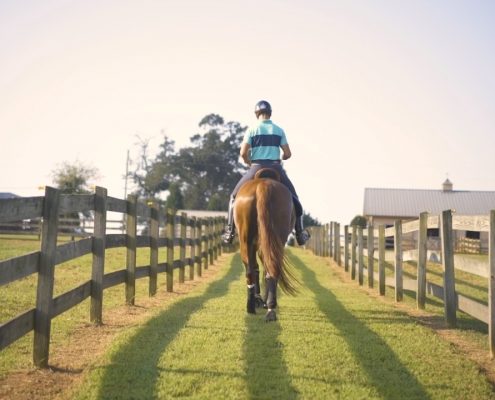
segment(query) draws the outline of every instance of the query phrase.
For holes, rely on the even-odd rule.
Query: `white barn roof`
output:
[[[490,210],[495,209],[495,191],[471,191],[404,189],[393,189],[365,188],[364,201],[364,216],[373,216],[410,217],[416,217],[422,212],[426,211],[432,214],[439,214],[443,211],[449,209],[455,210],[458,215],[484,215],[488,214]]]

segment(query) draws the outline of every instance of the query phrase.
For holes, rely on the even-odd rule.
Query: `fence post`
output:
[[[213,236],[213,223],[212,218],[209,218],[207,222],[208,226],[208,249],[209,261],[209,265],[212,265],[214,261],[213,258],[214,239]]]
[[[368,227],[367,246],[367,250],[368,262],[367,266],[368,272],[368,287],[373,289],[374,285],[374,229],[373,225],[370,224]]]
[[[489,248],[489,296],[488,300],[489,312],[488,321],[489,319],[489,341],[491,358],[495,358],[495,288],[495,210],[491,210],[490,213]]]
[[[314,227],[311,227],[310,230],[310,235],[311,235],[310,239],[310,243],[307,247],[308,249],[313,251],[314,255],[315,253],[316,239],[315,235],[315,231]]]
[[[452,213],[450,209],[442,212],[440,220],[442,251],[442,260],[444,276],[444,305],[446,321],[449,327],[454,328],[456,325],[456,303],[455,282],[454,259],[453,239],[452,230]]]
[[[395,262],[395,301],[399,302],[403,300],[403,278],[402,255],[402,223],[400,220],[396,220],[394,224],[394,240]]]
[[[195,217],[195,242],[196,250],[195,254],[196,272],[197,276],[200,277],[202,276],[202,258],[201,251],[202,253],[201,244],[202,237],[201,226],[201,219],[196,219]]]
[[[105,259],[106,237],[106,225],[107,189],[100,187],[96,187],[94,198],[94,225],[93,234],[92,253],[93,257],[92,262],[91,287],[90,316],[90,321],[96,324],[102,324],[103,281]]]
[[[334,228],[334,235],[335,239],[334,244],[335,242],[334,249],[334,256],[335,260],[340,267],[341,265],[341,256],[340,235],[340,224],[336,222],[335,221]]]
[[[126,284],[125,288],[126,300],[126,304],[131,305],[135,305],[135,281],[136,259],[137,233],[137,197],[133,195],[129,195],[127,201],[127,222],[126,226],[127,230],[126,243],[127,250],[126,261]]]
[[[335,240],[335,224],[337,224],[333,221],[328,225],[327,244],[327,256],[335,260],[336,255],[335,250],[334,242]]]
[[[158,260],[158,250],[159,228],[159,205],[155,200],[150,207],[150,268],[149,291],[149,296],[155,296],[157,289],[157,282]]]
[[[379,225],[379,256],[378,260],[379,278],[379,292],[381,296],[385,295],[385,287],[386,287],[385,283],[386,279],[385,274],[385,225]]]
[[[424,212],[419,215],[418,253],[417,276],[417,309],[424,309],[426,300],[426,274],[427,252],[427,233],[428,213]]]
[[[179,217],[180,225],[180,260],[179,279],[179,283],[184,283],[185,279],[185,270],[186,248],[186,228],[187,230],[186,223],[186,215],[183,211]]]
[[[363,229],[360,225],[358,228],[358,279],[359,285],[363,285],[364,280],[363,273],[364,264],[363,235]]]
[[[56,259],[56,254],[59,212],[60,194],[58,190],[50,187],[46,187],[43,205],[43,218],[41,240],[40,260],[39,267],[35,316],[34,325],[34,337],[33,360],[35,366],[45,368],[48,364],[51,323],[51,314],[54,280],[54,270]]]
[[[221,248],[221,237],[222,225],[222,221],[221,217],[217,217],[216,230],[216,235],[217,253],[217,257],[220,257],[222,253]]]
[[[322,255],[321,254],[321,249],[322,245],[321,241],[322,237],[321,232],[322,227],[320,226],[316,228],[316,249],[315,254],[318,256]]]
[[[208,223],[207,219],[203,219],[202,221],[203,229],[203,236],[204,240],[203,241],[204,251],[202,251],[202,257],[204,254],[204,260],[203,269],[207,270],[208,268],[208,260],[209,256],[208,251],[209,244],[207,243],[209,242],[208,237]]]
[[[217,232],[218,218],[216,217],[214,217],[211,222],[212,222],[212,226],[213,244],[213,259],[216,261],[218,257],[218,243]]]
[[[315,254],[319,256],[321,255],[321,226],[316,228],[316,249]]]
[[[328,248],[328,255],[329,257],[333,257],[335,253],[335,250],[333,246],[333,239],[335,235],[334,226],[335,226],[334,222],[331,222],[330,224],[330,228]]]
[[[352,225],[351,244],[351,279],[354,280],[356,276],[356,246],[357,236],[356,225]]]
[[[321,243],[320,256],[325,257],[328,252],[329,254],[328,242],[327,236],[329,235],[330,229],[328,222],[327,224],[323,224],[321,227]]]
[[[189,265],[189,279],[192,280],[194,279],[195,253],[196,247],[195,239],[196,237],[195,225],[196,227],[196,218],[192,216],[188,223],[189,227],[190,254],[191,262]]]
[[[175,214],[172,209],[167,209],[166,231],[167,233],[167,257],[166,280],[167,292],[173,292],[173,286],[174,252],[175,230]]]
[[[349,226],[345,224],[344,229],[344,269],[347,273],[349,269]]]
[[[325,230],[325,225],[322,225],[320,228],[320,257],[324,257],[324,255],[326,254],[324,253],[330,251],[325,249],[325,236],[327,233],[326,228]]]

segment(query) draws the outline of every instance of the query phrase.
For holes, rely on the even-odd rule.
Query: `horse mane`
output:
[[[273,169],[269,168],[263,168],[259,170],[258,170],[255,175],[254,179],[264,178],[268,178],[280,182],[281,180],[279,172]]]
[[[279,280],[282,290],[288,294],[295,295],[297,291],[295,284],[299,283],[290,269],[288,259],[284,251],[285,242],[284,244],[279,235],[273,222],[273,206],[271,202],[276,186],[274,182],[261,182],[256,186],[256,190],[258,233],[259,238],[258,242],[263,266],[269,275]],[[279,176],[276,171],[268,169],[261,169],[258,173],[263,171],[274,172]]]

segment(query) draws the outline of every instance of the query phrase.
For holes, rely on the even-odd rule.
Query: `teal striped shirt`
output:
[[[243,142],[249,144],[251,147],[250,151],[251,151],[250,157],[252,161],[261,160],[280,160],[280,146],[288,144],[284,130],[270,120],[263,120],[255,127],[248,129],[244,137]]]

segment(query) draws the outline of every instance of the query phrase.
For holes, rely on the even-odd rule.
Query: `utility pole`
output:
[[[129,158],[130,153],[128,149],[127,151],[126,164],[125,180],[124,195],[124,199],[128,198],[127,197],[128,182],[129,166],[130,156]]]
[[[128,180],[129,168],[130,156],[130,152],[131,151],[127,150],[126,164],[125,175],[124,180],[125,178],[124,195],[124,200],[127,200]],[[122,233],[125,233],[126,227],[126,214],[124,213],[122,218]]]

